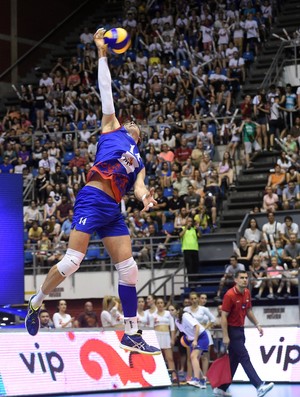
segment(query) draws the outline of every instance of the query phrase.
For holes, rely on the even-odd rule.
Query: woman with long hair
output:
[[[148,319],[145,310],[145,300],[143,297],[139,297],[138,300],[137,314],[138,328],[141,329],[145,328],[148,324],[147,325]]]
[[[200,368],[199,361],[200,357],[203,353],[208,351],[209,346],[209,342],[207,333],[203,326],[189,313],[184,311],[182,307],[179,305],[174,306],[170,305],[169,310],[171,314],[174,318],[176,327],[184,334],[181,339],[182,343],[185,347],[189,347],[191,352],[190,359],[193,371],[193,376],[191,380],[187,381],[187,383],[193,386],[198,387],[202,389],[206,389],[206,380]]]
[[[255,218],[251,218],[248,223],[248,227],[246,229],[244,233],[244,237],[247,241],[249,245],[250,244],[255,247],[260,243],[262,237],[262,233],[258,226],[258,224]]]
[[[174,361],[172,348],[175,342],[175,327],[174,320],[169,311],[164,307],[166,306],[164,300],[161,298],[156,298],[156,304],[157,310],[153,317],[152,324],[149,325],[154,328],[160,348],[163,354],[167,364],[169,370],[173,371],[171,375],[172,380],[177,381],[175,370],[175,365]]]
[[[53,317],[53,321],[55,328],[69,328],[73,326],[74,318],[70,314],[66,313],[67,309],[67,304],[65,300],[60,300],[58,304],[58,312],[54,313]]]
[[[225,177],[227,179],[229,183],[229,187],[231,187],[235,184],[233,182],[234,176],[234,172],[231,158],[230,157],[230,153],[226,150],[223,155],[223,159],[222,160],[219,164],[218,169],[219,182],[219,186],[221,186],[222,182],[222,181]]]

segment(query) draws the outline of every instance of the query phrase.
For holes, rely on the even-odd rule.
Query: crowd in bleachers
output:
[[[282,153],[269,178],[261,210],[276,211],[283,209],[299,208],[299,166],[300,120],[295,109],[300,106],[300,88],[295,93],[290,85],[283,87],[272,86],[265,90],[260,90],[254,98],[247,94],[240,104],[240,90],[245,81],[248,71],[268,37],[278,2],[252,0],[231,2],[210,0],[203,2],[194,1],[164,2],[151,1],[145,2],[132,0],[125,2],[123,19],[102,20],[101,25],[106,29],[122,25],[130,32],[132,43],[125,56],[109,54],[117,116],[121,122],[132,118],[140,124],[144,135],[140,148],[147,172],[147,185],[156,187],[157,203],[147,214],[140,213],[141,207],[132,194],[124,197],[120,206],[133,238],[145,239],[134,251],[136,258],[145,262],[149,257],[149,238],[158,237],[160,244],[156,258],[159,262],[166,254],[164,245],[170,236],[178,236],[190,217],[202,234],[210,233],[217,228],[219,211],[227,191],[234,188],[236,177],[237,151],[244,145],[246,167],[250,169],[258,151],[274,149],[279,143]],[[97,90],[97,58],[90,29],[85,28],[71,57],[61,58],[38,78],[35,85],[24,85],[16,89],[19,99],[19,107],[9,107],[0,124],[0,173],[23,173],[24,189],[34,184],[34,199],[24,211],[27,249],[33,244],[38,248],[38,263],[55,261],[68,238],[71,228],[74,199],[84,183],[95,157],[98,134],[101,128],[101,103]],[[220,145],[228,145],[221,161],[216,161],[216,148]],[[55,251],[50,255],[49,247]],[[249,248],[253,242],[248,240]]]

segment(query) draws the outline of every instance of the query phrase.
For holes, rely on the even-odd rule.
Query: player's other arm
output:
[[[118,120],[115,115],[115,111],[112,92],[111,80],[111,76],[107,61],[107,46],[104,42],[103,35],[104,37],[105,30],[101,27],[94,35],[94,41],[97,47],[98,53],[98,84],[100,92],[102,105],[102,132],[106,132],[114,130],[120,127],[120,124]]]
[[[145,168],[144,168],[138,173],[136,181],[134,185],[134,194],[137,199],[143,202],[144,206],[143,212],[144,211],[148,210],[151,206],[158,204],[157,203],[153,196],[154,194],[154,189],[148,190],[144,182],[146,174],[145,172]]]

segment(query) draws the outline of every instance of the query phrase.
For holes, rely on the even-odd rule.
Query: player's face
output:
[[[124,124],[124,126],[128,132],[138,145],[140,143],[141,139],[140,134],[140,130],[136,123],[132,122],[128,122]]]

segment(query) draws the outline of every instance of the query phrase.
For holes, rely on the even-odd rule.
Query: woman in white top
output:
[[[185,311],[192,314],[196,319],[205,329],[207,333],[209,340],[209,346],[213,345],[213,341],[209,329],[215,321],[215,317],[205,305],[208,297],[204,294],[199,295],[195,292],[190,293],[191,306],[184,308],[184,312]],[[201,357],[201,366],[205,376],[209,366],[209,350],[203,353]]]
[[[250,244],[255,248],[260,243],[262,236],[262,232],[259,230],[257,222],[255,218],[251,218],[249,221],[248,228],[247,227],[244,233],[244,237],[247,241],[249,245]]]
[[[122,326],[123,326],[124,319],[120,302],[118,298],[113,296],[104,296],[103,301],[103,309],[100,316],[101,321],[103,329],[104,328],[113,327],[118,328]]]
[[[60,300],[58,304],[58,312],[56,312],[53,316],[53,321],[55,328],[69,328],[73,326],[74,317],[71,317],[71,315],[66,313],[67,307],[66,301],[64,300]]]
[[[119,298],[114,296],[113,299],[112,308],[111,306],[110,312],[112,320],[113,327],[116,328],[123,328],[124,326],[124,318],[123,311],[120,299]]]
[[[209,342],[207,332],[203,326],[189,313],[184,311],[182,307],[178,305],[174,306],[170,305],[169,308],[171,314],[174,318],[176,327],[185,335],[181,338],[181,342],[185,347],[189,347],[191,351],[190,357],[191,363],[193,370],[193,376],[191,380],[186,383],[201,388],[206,389],[206,380],[200,368],[199,361],[201,354],[208,351],[209,347]]]
[[[156,299],[154,295],[150,294],[149,294],[146,299],[147,306],[148,308],[145,312],[145,314],[147,318],[147,324],[148,326],[153,328],[154,321],[153,316],[156,314],[157,310],[156,303]]]
[[[137,315],[138,327],[140,329],[142,329],[148,326],[148,318],[146,312],[144,311],[145,305],[145,299],[141,297],[138,299]]]
[[[168,370],[175,370],[175,363],[174,363],[172,347],[174,346],[175,340],[175,325],[174,320],[169,311],[165,309],[165,301],[161,298],[156,299],[157,312],[153,315],[152,320],[152,324],[150,324],[155,330],[158,342],[168,366]],[[176,376],[175,372],[172,372],[172,379],[176,380]]]

